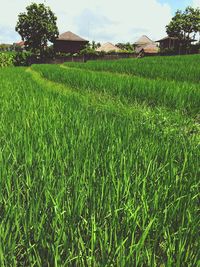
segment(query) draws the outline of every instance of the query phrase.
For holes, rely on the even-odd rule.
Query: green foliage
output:
[[[163,55],[176,55],[177,52],[176,49],[172,48],[161,48],[160,50],[160,54]]]
[[[92,41],[92,43],[89,43],[85,45],[84,49],[83,49],[77,54],[82,55],[86,55],[91,56],[98,55],[98,52],[96,50],[99,46],[100,48],[100,43],[96,43],[95,41]]]
[[[2,67],[6,67],[13,66],[14,60],[14,56],[12,54],[8,53],[0,53],[0,68]]]
[[[89,62],[85,64],[67,64],[61,67],[56,65],[34,65],[28,68],[5,68],[0,70],[0,230],[0,266],[118,266],[122,267],[163,266],[189,267],[198,266],[199,260],[199,137],[198,110],[200,100],[199,91],[199,56],[186,56],[184,57],[164,57],[99,62]],[[172,73],[171,68],[174,64],[178,72]],[[185,104],[190,112],[183,113]]]
[[[106,54],[106,52],[104,51],[99,51],[98,54],[100,56],[105,56]]]
[[[109,70],[107,68],[102,69],[103,72],[98,72],[98,67],[102,66],[102,62],[94,62],[84,64],[80,63],[68,63],[64,64],[69,68],[59,68],[53,65],[46,68],[46,65],[33,66],[33,69],[40,71],[44,78],[50,79],[50,80],[62,83],[79,91],[79,88],[91,91],[97,90],[100,93],[106,92],[106,88],[109,88],[109,94],[114,97],[116,96],[124,103],[128,102],[133,104],[136,101],[142,104],[144,103],[151,106],[164,106],[173,110],[178,109],[183,112],[191,114],[196,112],[199,108],[200,104],[200,95],[199,86],[195,84],[160,80],[154,80],[142,77],[134,77],[127,75],[122,75],[118,74],[114,75],[111,73],[104,73]],[[126,63],[120,63],[122,69],[125,69]],[[114,68],[113,64],[109,64],[106,62],[104,66],[106,65]],[[93,67],[86,70],[88,65]],[[91,72],[92,68],[93,71],[96,66],[96,70]],[[68,67],[76,67],[74,69]],[[181,91],[181,94],[177,93]]]
[[[0,44],[0,51],[4,52],[8,51],[12,51],[13,49],[13,45],[9,44]]]
[[[88,47],[85,48],[78,53],[81,55],[98,55],[98,52],[96,51],[92,48],[88,46]]]
[[[53,46],[49,46],[47,47],[46,47],[43,53],[45,59],[46,58],[51,58],[51,59],[55,58],[56,54],[56,53]]]
[[[13,46],[13,50],[17,52],[23,52],[25,49],[18,45],[14,44]]]
[[[47,7],[43,4],[32,3],[31,5],[26,8],[27,12],[19,14],[18,21],[16,26],[16,30],[20,35],[25,43],[26,49],[31,51],[34,53],[39,53],[42,57],[49,41],[52,42],[57,38],[58,34],[58,29],[56,23],[57,19],[56,17],[49,7]]]
[[[71,53],[64,53],[60,52],[55,54],[59,57],[67,57],[71,56]]]
[[[101,46],[101,44],[99,42],[97,43],[94,41],[93,40],[91,44],[89,44],[92,49],[95,50]]]
[[[199,76],[200,68],[200,55],[188,55],[186,56],[180,56],[166,57],[160,56],[152,57],[148,57],[141,59],[124,59],[112,61],[113,62],[101,61],[96,62],[94,61],[89,61],[84,65],[76,63],[66,63],[67,66],[76,68],[81,66],[81,69],[86,69],[96,71],[110,72],[114,73],[125,74],[132,76],[137,76],[155,80],[155,79],[179,81],[182,82],[182,81],[196,83],[200,83],[200,74]]]
[[[126,50],[127,54],[129,51],[129,53],[133,53],[134,51],[133,44],[132,46],[129,42],[127,43],[118,43],[115,45],[121,49],[121,50],[125,52]]]
[[[179,39],[184,47],[187,48],[191,46],[191,44],[190,39],[194,40],[197,32],[200,32],[200,9],[198,8],[187,7],[184,11],[178,10],[175,15],[172,19],[170,23],[166,27],[167,33],[169,36],[176,37]]]
[[[31,58],[33,58],[33,56],[31,52],[17,52],[14,59],[14,65],[17,66],[27,66],[31,64]]]

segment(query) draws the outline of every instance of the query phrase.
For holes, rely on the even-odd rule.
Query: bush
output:
[[[98,54],[100,56],[105,56],[106,54],[106,52],[104,51],[99,51]]]
[[[53,47],[54,46],[49,46],[48,48],[47,46],[43,53],[43,56],[41,57],[45,58],[49,58],[54,59],[56,57],[56,53]]]
[[[163,55],[173,55],[178,54],[178,51],[173,48],[161,48],[160,50],[160,54]]]
[[[125,50],[127,49],[118,51],[118,54],[135,54],[135,51],[133,50]]]
[[[61,58],[64,57],[68,57],[72,55],[69,53],[60,52],[55,54],[57,55],[56,56]]]
[[[29,66],[31,63],[31,58],[33,58],[33,54],[32,56],[31,52],[20,52],[16,53],[14,60],[14,65],[17,66]]]
[[[4,67],[13,66],[14,60],[14,56],[12,54],[6,53],[0,53],[0,67]]]
[[[98,52],[93,49],[94,48],[87,47],[85,48],[79,52],[79,55],[90,55],[88,56],[98,55]]]

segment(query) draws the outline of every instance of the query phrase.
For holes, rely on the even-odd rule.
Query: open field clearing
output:
[[[0,70],[0,259],[0,266],[125,266],[163,266],[193,267],[199,264],[199,185],[199,140],[199,124],[200,88],[199,84],[200,70],[197,63],[200,57],[190,57],[150,58],[139,60],[128,60],[112,62],[89,62],[85,64],[43,65],[34,65],[29,68],[6,68]],[[148,74],[149,65],[153,65],[156,60],[162,61],[159,73],[153,78],[153,71]],[[174,60],[174,65],[179,64],[182,71],[175,76],[166,66]],[[131,71],[141,64],[144,75]],[[186,72],[186,66],[190,65],[196,70]]]

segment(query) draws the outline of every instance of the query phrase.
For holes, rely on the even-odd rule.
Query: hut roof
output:
[[[145,35],[142,36],[133,44],[138,45],[150,44],[154,43],[152,40]]]
[[[104,44],[100,47],[96,49],[96,51],[101,52],[101,51],[108,52],[113,51],[117,52],[121,50],[121,49],[115,46],[114,44],[108,42]]]
[[[57,40],[71,41],[88,42],[88,41],[79,36],[75,34],[70,31],[66,31],[68,32],[62,33],[62,34],[58,36]]]
[[[13,44],[21,47],[25,46],[25,42],[21,40]]]
[[[173,40],[178,40],[178,38],[176,37],[172,37],[169,36],[165,37],[161,39],[156,41],[157,42],[159,42],[170,39]]]
[[[156,44],[149,44],[147,45],[143,48],[142,48],[144,52],[148,54],[149,53],[151,54],[155,54],[159,52],[159,49]]]
[[[165,40],[179,40],[178,37],[172,37],[169,36],[165,37],[155,42],[161,42]],[[198,40],[191,39],[188,41],[193,42],[197,41]]]

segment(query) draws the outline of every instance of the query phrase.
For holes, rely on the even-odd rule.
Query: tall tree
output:
[[[52,42],[58,37],[58,30],[56,22],[58,18],[54,14],[49,7],[47,7],[43,4],[32,3],[32,4],[26,7],[26,12],[20,13],[18,17],[18,21],[16,27],[16,31],[20,34],[23,41],[25,41],[25,45],[26,49],[32,51],[33,53],[37,53],[39,51],[41,57],[43,55],[49,41]]]
[[[126,43],[117,43],[116,46],[122,50],[126,50],[132,52],[130,51],[134,51],[133,45],[132,45],[128,42]]]
[[[166,27],[167,34],[172,37],[176,37],[181,41],[182,45],[186,47],[190,45],[192,40],[196,39],[195,38],[197,33],[200,32],[200,9],[198,8],[187,7],[183,12],[180,10],[177,11],[171,21]]]
[[[90,47],[94,50],[95,50],[101,46],[102,45],[98,42],[97,44],[95,41],[92,41],[91,45],[90,43]]]

